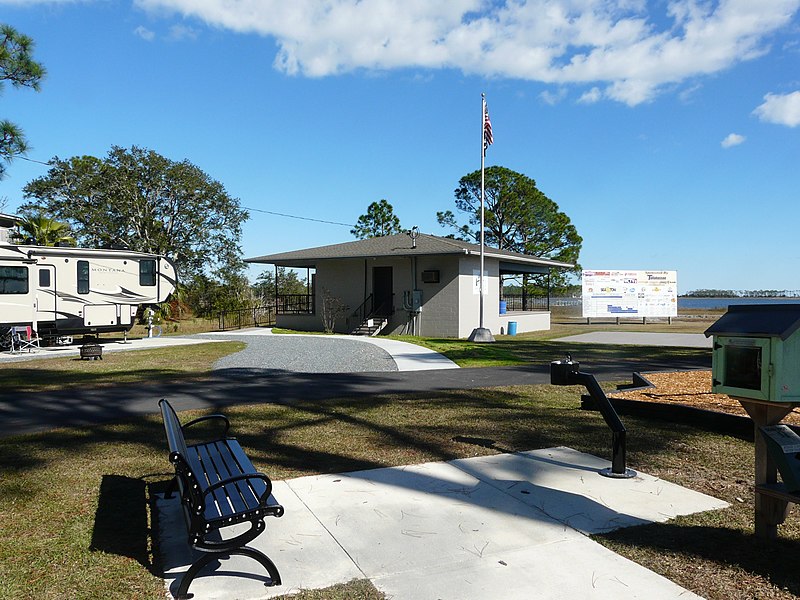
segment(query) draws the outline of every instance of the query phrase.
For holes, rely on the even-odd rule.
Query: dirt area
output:
[[[637,390],[615,392],[610,396],[622,399],[685,405],[707,410],[745,416],[748,416],[738,401],[722,394],[715,394],[711,392],[711,371],[685,371],[666,373],[651,373],[643,374],[645,378],[657,387]],[[781,422],[800,425],[800,414],[796,408]]]

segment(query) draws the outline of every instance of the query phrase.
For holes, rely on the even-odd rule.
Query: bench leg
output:
[[[177,476],[171,479],[165,492],[164,499],[171,499],[172,495],[177,489]]]
[[[249,557],[255,560],[265,567],[270,576],[271,582],[266,585],[273,586],[281,585],[281,579],[277,568],[268,556],[258,550],[246,546],[240,548],[232,549],[222,552],[216,552],[206,553],[191,566],[184,575],[182,579],[175,597],[180,600],[187,598],[190,584],[200,571],[203,568],[213,560],[232,555],[241,555]]]

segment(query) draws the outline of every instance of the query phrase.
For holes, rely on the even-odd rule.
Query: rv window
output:
[[[140,260],[139,267],[140,285],[145,286],[156,286],[156,260]]]
[[[51,283],[50,270],[45,268],[38,271],[39,275],[39,288],[46,288],[50,287]]]
[[[78,260],[77,263],[77,294],[89,294],[89,261]]]
[[[0,267],[0,294],[28,294],[28,267]]]

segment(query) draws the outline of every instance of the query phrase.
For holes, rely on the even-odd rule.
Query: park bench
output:
[[[194,548],[206,553],[191,565],[183,577],[177,592],[177,598],[186,598],[190,584],[203,567],[212,561],[232,555],[243,555],[252,558],[265,567],[270,577],[269,585],[281,585],[280,575],[274,563],[263,553],[246,545],[265,530],[264,517],[269,516],[281,517],[285,509],[271,496],[272,484],[268,476],[256,470],[236,439],[227,437],[230,424],[225,416],[216,414],[204,416],[182,424],[173,408],[165,398],[159,401],[170,454],[169,458],[175,469],[175,475],[165,495],[168,499],[176,489],[179,493],[188,530],[189,542]],[[187,445],[184,436],[186,430],[200,422],[218,420],[224,427],[222,437],[211,441]],[[229,526],[249,522],[252,527],[241,533],[223,540],[220,530]]]

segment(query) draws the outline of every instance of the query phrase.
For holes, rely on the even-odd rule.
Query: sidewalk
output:
[[[312,476],[274,483],[273,495],[287,509],[283,518],[267,518],[267,531],[250,544],[270,556],[281,573],[283,585],[265,588],[268,577],[257,562],[236,555],[203,572],[188,589],[195,599],[263,599],[367,577],[392,600],[482,600],[489,597],[513,600],[582,598],[601,599],[698,599],[696,595],[591,540],[587,535],[652,522],[664,522],[680,515],[724,508],[727,503],[642,473],[631,479],[610,479],[598,474],[609,462],[562,446],[534,451],[339,474]],[[193,559],[178,501],[158,499],[160,540],[168,590],[176,591],[178,580]]]
[[[213,342],[219,340],[190,337],[173,337],[161,336],[152,338],[138,338],[125,341],[121,340],[101,339],[97,342],[103,347],[103,353],[148,349],[184,345],[190,345]],[[6,351],[0,353],[0,363],[25,361],[61,357],[80,356],[80,345],[71,345],[69,346],[52,346],[42,347],[31,352],[23,352],[13,353]]]

